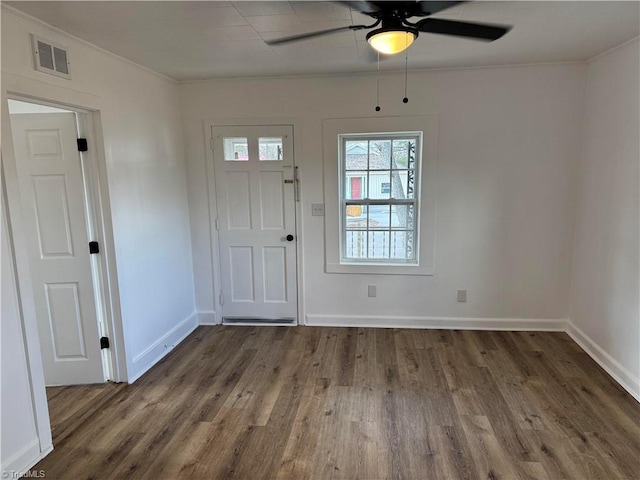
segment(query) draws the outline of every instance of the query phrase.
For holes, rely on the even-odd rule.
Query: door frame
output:
[[[52,449],[51,432],[42,361],[26,240],[26,231],[23,219],[8,103],[9,99],[61,108],[78,113],[78,132],[89,139],[89,150],[84,156],[87,172],[86,184],[83,188],[89,205],[87,222],[101,245],[101,252],[92,263],[92,274],[97,305],[101,303],[97,314],[103,317],[106,332],[110,339],[110,349],[102,351],[106,379],[116,382],[127,382],[124,335],[122,323],[111,215],[108,189],[107,168],[100,113],[103,105],[100,97],[3,72],[2,77],[2,177],[11,245],[16,277],[33,405],[41,452],[43,456]]]
[[[207,186],[211,265],[213,275],[214,295],[213,302],[214,312],[205,312],[213,316],[214,324],[222,324],[221,285],[220,254],[218,230],[216,228],[216,220],[218,216],[215,179],[212,132],[214,128],[261,126],[291,126],[293,134],[293,147],[294,151],[293,166],[297,171],[298,182],[296,186],[297,193],[294,202],[296,247],[295,251],[296,267],[296,298],[297,322],[291,326],[306,324],[304,317],[303,262],[302,247],[303,243],[302,228],[302,209],[304,193],[301,188],[302,162],[299,153],[301,151],[299,137],[299,122],[294,118],[234,118],[203,121],[203,131],[205,143],[205,162]]]

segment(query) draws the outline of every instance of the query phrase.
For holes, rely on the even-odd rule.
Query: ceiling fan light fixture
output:
[[[377,51],[384,54],[396,54],[402,52],[410,46],[418,35],[418,30],[402,27],[393,27],[383,28],[385,27],[369,32],[366,37],[368,43]]]

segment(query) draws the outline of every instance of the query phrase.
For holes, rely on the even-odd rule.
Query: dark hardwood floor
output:
[[[48,479],[384,479],[640,479],[640,405],[607,376],[565,333],[552,333],[289,327],[216,327],[200,327],[165,359],[134,384],[48,388],[55,450],[33,469],[44,469]]]

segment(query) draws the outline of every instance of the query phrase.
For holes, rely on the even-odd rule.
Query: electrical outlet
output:
[[[465,290],[458,290],[457,293],[457,300],[459,303],[463,303],[467,301],[467,291]]]
[[[377,295],[377,289],[376,285],[368,285],[368,297],[376,297]]]

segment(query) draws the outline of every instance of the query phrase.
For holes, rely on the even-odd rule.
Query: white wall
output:
[[[171,81],[14,13],[2,9],[2,60],[3,88],[12,91],[28,90],[42,97],[100,109],[105,151],[122,317],[125,336],[128,378],[133,379],[150,367],[166,351],[164,344],[173,344],[190,329],[196,325],[186,184],[177,86]],[[35,33],[69,48],[72,80],[66,80],[35,71],[32,65],[29,33]]]
[[[177,86],[168,80],[14,12],[2,6],[2,74],[3,162],[7,180],[7,191],[15,197],[15,179],[10,176],[15,170],[13,155],[6,148],[11,146],[6,99],[8,93],[18,93],[99,111],[104,143],[105,165],[116,258],[120,312],[124,331],[127,377],[132,381],[149,368],[196,326],[188,211]],[[66,80],[35,71],[32,65],[30,32],[69,47],[72,79]],[[27,411],[15,410],[11,413],[12,422],[2,423],[3,440],[11,437],[13,450],[27,448],[30,417]],[[35,410],[40,411],[46,407],[42,375],[31,365]],[[26,304],[24,318],[28,350],[37,345],[32,307]],[[40,439],[39,452],[46,452],[52,444],[47,421],[40,415],[38,423]],[[23,235],[18,214],[12,221],[15,235]],[[20,353],[7,350],[7,354],[19,361]],[[25,371],[19,371],[17,377],[26,381]],[[3,328],[6,316],[3,303]],[[6,337],[3,329],[3,347]],[[3,386],[5,374],[3,361]]]
[[[585,103],[585,117],[580,175],[571,296],[571,321],[570,332],[583,346],[591,354],[640,400],[640,240],[639,231],[640,201],[639,184],[640,170],[639,123],[640,87],[640,43],[636,40],[594,59],[588,64]]]
[[[32,400],[32,390],[29,378],[26,347],[19,306],[16,280],[12,257],[4,197],[0,206],[1,214],[1,251],[0,255],[1,285],[0,359],[1,363],[0,386],[0,473],[22,470],[31,466],[31,462],[40,455],[40,443],[36,426],[36,414]]]
[[[585,72],[584,64],[449,70],[409,73],[409,104],[402,104],[404,77],[398,74],[384,74],[381,79],[382,116],[439,114],[439,127],[437,181],[436,275],[429,277],[324,274],[323,218],[310,216],[310,203],[323,201],[322,118],[375,116],[375,76],[365,75],[220,80],[180,85],[187,159],[197,309],[202,313],[214,310],[205,164],[206,141],[202,131],[205,119],[227,124],[230,119],[253,119],[257,122],[290,122],[295,125],[296,159],[302,178],[302,228],[305,314],[311,322],[346,323],[378,316],[378,320],[399,324],[403,317],[476,317],[510,319],[566,319],[568,315],[576,178]],[[468,303],[456,303],[456,289],[468,289]],[[367,284],[378,285],[378,298],[367,298]]]

